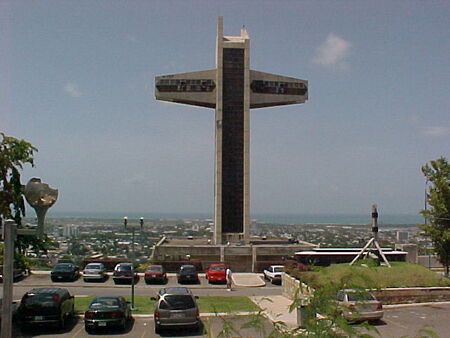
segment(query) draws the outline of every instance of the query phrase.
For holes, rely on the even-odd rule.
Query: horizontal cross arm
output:
[[[193,72],[159,76],[155,78],[155,96],[157,100],[193,105],[211,108],[215,108],[216,92],[215,94],[216,84],[216,71],[215,69],[209,70]]]
[[[250,108],[258,108],[304,103],[308,98],[308,81],[295,78],[261,72],[250,70]]]

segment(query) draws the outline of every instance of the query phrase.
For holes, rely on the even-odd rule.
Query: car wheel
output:
[[[85,331],[89,334],[93,333],[93,329],[88,327],[88,326],[85,325]]]
[[[155,334],[160,334],[162,331],[161,327],[155,323]]]

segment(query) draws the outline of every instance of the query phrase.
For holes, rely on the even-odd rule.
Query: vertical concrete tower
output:
[[[249,145],[250,141],[250,109],[299,103],[304,103],[307,99],[307,81],[283,76],[253,71],[249,67],[249,38],[245,29],[241,29],[240,36],[223,36],[223,19],[219,16],[217,24],[216,69],[155,77],[155,93],[156,99],[211,108],[215,108],[215,190],[214,199],[215,203],[214,218],[215,223],[214,242],[218,244],[229,242],[249,243],[250,205]]]

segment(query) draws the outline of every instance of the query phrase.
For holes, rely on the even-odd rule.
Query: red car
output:
[[[206,271],[206,278],[210,284],[211,283],[215,282],[222,283],[226,283],[226,266],[223,264],[212,264],[210,265],[209,265]]]
[[[160,265],[151,265],[146,269],[144,277],[146,284],[156,283],[160,283],[165,284],[167,281],[167,275],[165,269]]]

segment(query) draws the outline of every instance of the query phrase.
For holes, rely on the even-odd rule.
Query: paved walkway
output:
[[[233,281],[233,284],[238,287],[262,287],[266,285],[266,284],[260,276],[254,273],[233,273],[232,277]]]
[[[277,295],[268,297],[260,296],[256,296],[250,297],[251,300],[261,308],[262,308],[265,316],[266,316],[273,322],[281,321],[286,324],[287,329],[292,329],[297,327],[297,311],[295,307],[290,313],[289,311],[289,307],[292,303],[292,301],[284,296]]]

